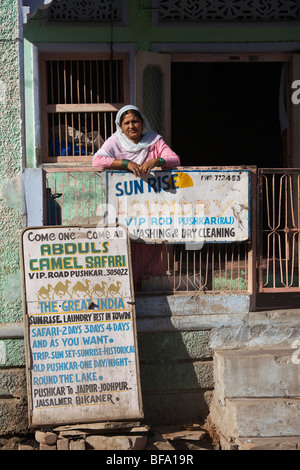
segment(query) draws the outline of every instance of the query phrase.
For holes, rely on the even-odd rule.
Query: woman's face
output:
[[[126,137],[135,143],[138,143],[140,140],[142,135],[143,125],[143,121],[140,120],[136,115],[132,113],[128,113],[124,118],[121,125],[121,128]]]

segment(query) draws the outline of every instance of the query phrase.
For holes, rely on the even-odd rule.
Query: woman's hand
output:
[[[159,167],[159,159],[157,158],[153,159],[152,159],[145,162],[140,166],[140,169],[141,173],[148,173],[155,167]]]
[[[137,176],[141,177],[141,173],[142,173],[140,165],[132,161],[131,160],[128,164],[127,169],[131,171],[135,176]]]
[[[129,161],[127,166],[126,168],[127,170],[132,172],[135,176],[140,177],[141,177],[143,173],[148,173],[155,167],[159,167],[160,165],[160,160],[157,158],[155,158],[145,162],[141,165],[140,165],[133,161]],[[112,162],[111,167],[113,169],[124,169],[124,167],[122,167],[122,160],[118,159],[116,159]]]

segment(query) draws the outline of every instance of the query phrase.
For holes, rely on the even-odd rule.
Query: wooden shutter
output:
[[[153,130],[157,132],[163,136],[165,141],[170,145],[171,143],[171,84],[170,61],[170,56],[166,54],[155,53],[143,51],[137,51],[135,57],[135,104],[140,108],[147,118]]]

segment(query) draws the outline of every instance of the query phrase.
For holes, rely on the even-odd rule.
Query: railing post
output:
[[[257,167],[253,167],[251,170],[251,205],[250,209],[251,213],[251,241],[250,239],[251,246],[249,250],[248,257],[248,290],[250,294],[251,298],[251,310],[255,311],[256,307],[257,289],[257,212],[257,190],[258,186],[257,181]]]

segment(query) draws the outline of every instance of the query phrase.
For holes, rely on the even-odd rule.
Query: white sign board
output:
[[[139,179],[128,172],[115,171],[106,173],[108,222],[117,221],[127,227],[131,238],[139,238],[148,242],[165,241],[174,243],[195,242],[225,242],[246,241],[250,236],[250,170],[188,170],[182,171],[171,170],[151,172]]]
[[[129,237],[125,227],[90,228],[58,227],[28,228],[22,232],[22,248],[26,343],[30,412],[30,425],[34,427],[42,425],[72,423],[83,423],[112,420],[139,419],[143,417],[139,379],[134,301],[132,287]]]

